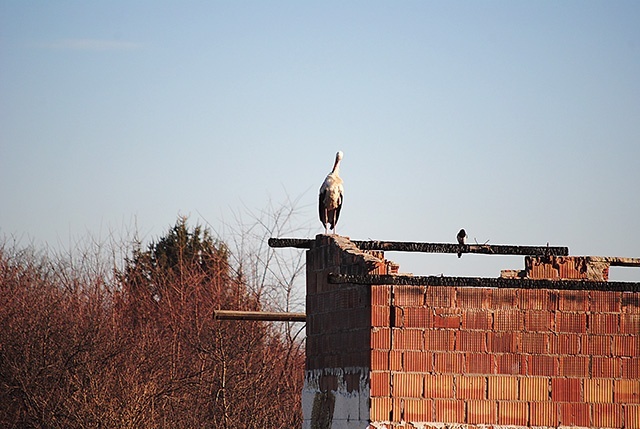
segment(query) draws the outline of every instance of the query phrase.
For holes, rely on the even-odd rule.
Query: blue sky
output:
[[[0,236],[57,247],[89,235],[97,237],[136,230],[145,239],[157,238],[183,214],[220,230],[237,214],[300,198],[294,226],[310,227],[309,236],[324,231],[317,218],[317,191],[339,149],[345,153],[341,171],[347,193],[337,232],[352,238],[452,242],[461,226],[480,244],[567,245],[573,255],[640,256],[640,3],[635,1],[496,1],[202,2],[112,1],[3,1],[0,9]],[[502,268],[522,268],[522,257],[389,254],[389,258],[400,261],[402,270],[422,274],[497,276]],[[640,281],[640,269],[616,270],[614,278]]]

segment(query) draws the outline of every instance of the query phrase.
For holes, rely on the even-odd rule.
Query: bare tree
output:
[[[198,427],[289,428],[301,425],[300,396],[304,358],[301,340],[277,323],[216,321],[214,311],[219,308],[258,310],[264,308],[291,308],[300,271],[299,259],[288,260],[295,265],[284,267],[288,261],[251,241],[270,234],[268,219],[289,219],[284,208],[266,215],[258,226],[234,242],[247,244],[238,254],[202,226],[190,227],[183,217],[166,234],[145,247],[137,241],[122,262],[117,257],[127,245],[114,249],[99,248],[103,245],[93,240],[73,251],[54,254],[38,253],[33,246],[21,249],[0,243],[0,428],[59,428],[110,427],[137,428]]]

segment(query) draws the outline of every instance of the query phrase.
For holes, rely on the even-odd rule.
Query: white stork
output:
[[[335,234],[335,230],[343,202],[343,181],[339,176],[339,165],[343,155],[342,151],[337,151],[335,161],[332,171],[326,177],[319,191],[319,214],[320,220],[325,228],[325,234],[328,234],[328,223]]]

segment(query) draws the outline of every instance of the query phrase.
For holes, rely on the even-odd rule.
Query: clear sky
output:
[[[191,223],[208,222],[217,230],[237,213],[300,198],[297,224],[311,227],[309,236],[324,231],[317,217],[317,193],[338,149],[345,153],[341,171],[347,192],[337,232],[352,238],[441,242],[453,242],[461,226],[478,243],[569,246],[572,255],[640,256],[640,2],[634,1],[219,1],[0,1],[0,236],[62,247],[89,234],[95,237],[136,229],[146,240],[161,236],[181,215],[190,215]],[[422,274],[498,276],[501,268],[523,268],[522,258],[473,255],[388,255],[401,263],[401,270]],[[616,271],[616,279],[640,281],[640,268]]]

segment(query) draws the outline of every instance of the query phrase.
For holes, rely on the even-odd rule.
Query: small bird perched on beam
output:
[[[328,223],[334,234],[343,202],[343,181],[339,176],[339,165],[343,155],[343,151],[337,151],[334,164],[332,171],[326,177],[319,191],[319,214],[320,220],[325,228],[325,234],[328,234]]]
[[[466,233],[465,229],[461,229],[456,236],[458,244],[459,244],[460,248],[458,252],[458,258],[461,258],[462,253],[461,250],[465,243]]]

